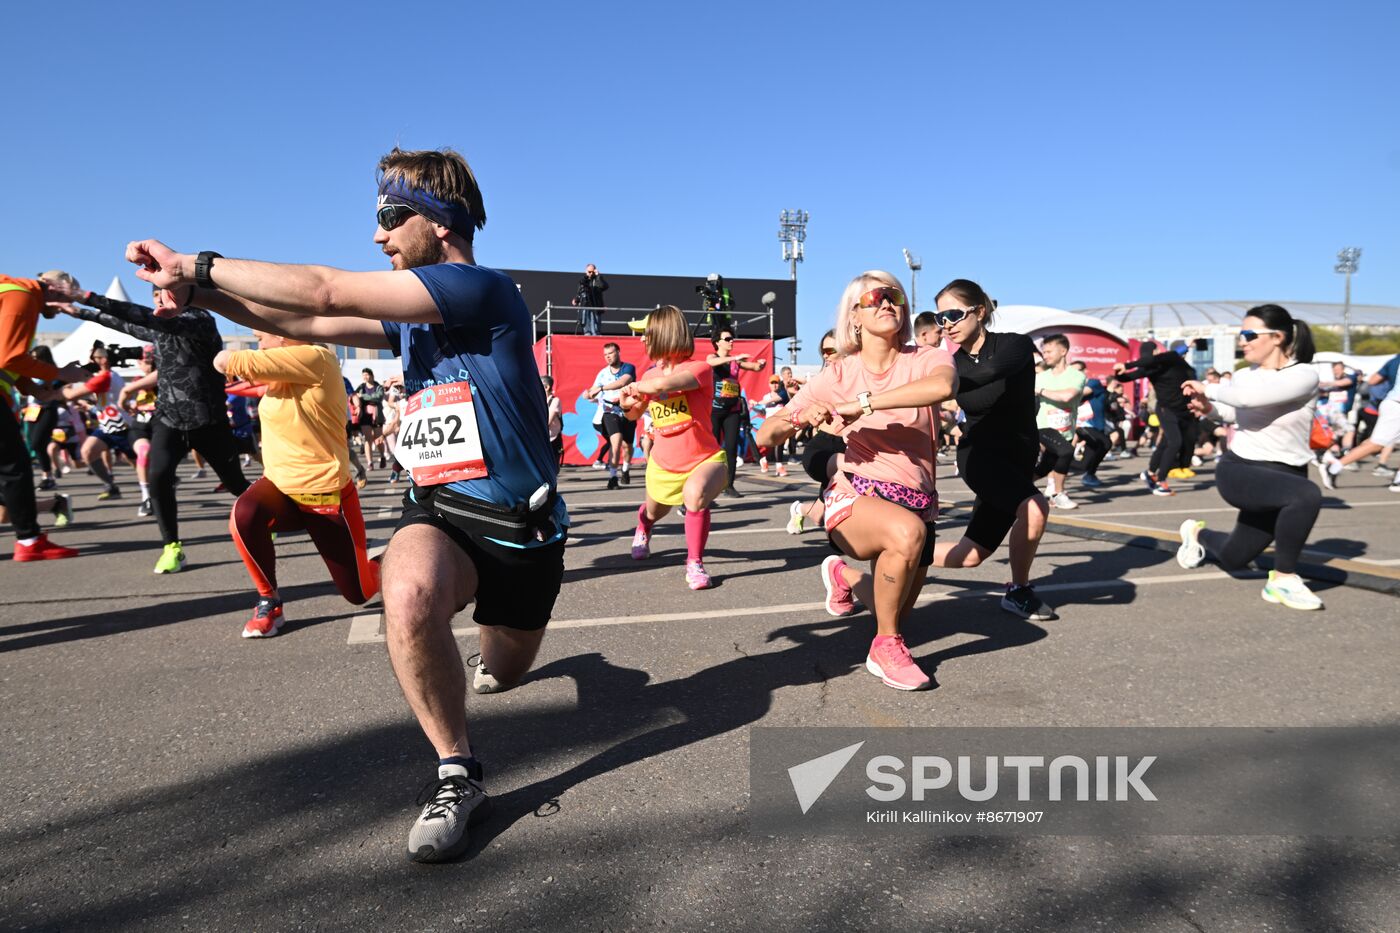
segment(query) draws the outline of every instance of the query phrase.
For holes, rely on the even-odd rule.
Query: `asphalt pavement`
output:
[[[434,776],[434,758],[399,693],[387,659],[377,602],[358,608],[341,601],[304,534],[277,542],[288,627],[273,640],[238,637],[255,598],[225,528],[230,500],[207,480],[187,480],[179,490],[188,569],[171,577],[151,574],[160,546],[153,520],[137,518],[134,481],[119,502],[98,503],[93,479],[69,476],[79,521],[53,537],[84,552],[77,560],[0,566],[0,778],[0,928],[18,930],[894,929],[899,930],[1397,930],[1397,839],[1264,836],[769,838],[748,828],[748,746],[751,726],[1394,726],[1400,719],[1394,673],[1400,653],[1400,601],[1371,589],[1320,580],[1325,612],[1297,613],[1261,600],[1262,573],[1231,578],[1212,566],[1184,572],[1166,551],[1093,536],[1094,523],[1170,533],[1189,515],[1223,527],[1232,517],[1211,487],[1209,464],[1171,498],[1152,497],[1135,478],[1140,459],[1105,465],[1102,491],[1069,490],[1082,505],[1045,537],[1037,564],[1037,589],[1062,619],[1033,625],[997,608],[1006,552],[976,570],[933,573],[905,636],[936,688],[919,694],[888,690],[862,666],[874,623],[867,614],[837,620],[824,613],[818,565],[829,552],[823,534],[786,535],[787,503],[814,490],[796,466],[788,479],[740,471],[741,498],[717,503],[706,563],[718,586],[700,593],[685,588],[680,518],[662,520],[649,562],[632,562],[627,551],[642,480],[610,493],[598,472],[568,468],[561,483],[574,518],[563,591],[535,673],[516,691],[467,699],[474,748],[485,765],[494,810],[462,862],[431,867],[406,862],[404,848],[418,790]],[[1369,473],[1348,473],[1327,500],[1311,548],[1388,576],[1400,572],[1400,499]],[[387,540],[400,499],[378,470],[363,500],[370,539]],[[939,535],[957,536],[971,496],[958,480],[939,481],[949,509]],[[477,641],[467,609],[457,621],[464,656]]]

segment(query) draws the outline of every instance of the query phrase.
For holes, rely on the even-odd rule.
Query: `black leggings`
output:
[[[1095,475],[1105,456],[1112,446],[1111,440],[1105,433],[1094,428],[1082,427],[1077,430],[1077,436],[1085,442],[1084,465],[1084,474],[1089,475]]]
[[[171,427],[157,417],[153,422],[148,467],[153,509],[164,544],[180,541],[175,490],[176,470],[191,449],[198,451],[214,470],[230,494],[239,496],[250,486],[241,469],[236,441],[227,422],[217,423],[186,431]]]
[[[1064,438],[1060,432],[1052,429],[1042,429],[1038,432],[1040,443],[1044,448],[1035,471],[1036,478],[1043,477],[1052,472],[1067,474],[1072,464],[1074,450],[1072,442]]]
[[[1165,482],[1169,471],[1185,465],[1189,466],[1198,432],[1198,419],[1189,412],[1175,412],[1159,405],[1156,410],[1162,430],[1162,435],[1149,463],[1149,471],[1160,482]]]
[[[1236,525],[1229,535],[1219,531],[1201,530],[1198,539],[1212,557],[1227,571],[1240,570],[1261,554],[1272,542],[1275,547],[1275,571],[1287,574],[1294,573],[1302,550],[1318,516],[1322,497],[1318,486],[1309,478],[1306,467],[1244,459],[1226,452],[1215,471],[1217,490],[1226,502],[1240,510]]]
[[[37,510],[31,463],[20,426],[8,404],[0,400],[0,499],[8,513],[8,518],[18,539],[37,538],[41,534],[37,519]]]
[[[738,452],[743,436],[743,427],[740,410],[736,407],[733,411],[712,410],[712,429],[717,441],[722,445],[726,453],[728,474],[727,485],[733,486],[738,460]]]
[[[43,405],[37,418],[28,425],[28,443],[44,473],[52,474],[53,468],[52,461],[48,453],[48,447],[52,434],[58,423],[58,405],[55,401]]]

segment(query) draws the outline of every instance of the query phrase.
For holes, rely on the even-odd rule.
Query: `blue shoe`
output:
[[[1085,474],[1081,479],[1081,485],[1087,488],[1098,488],[1105,485],[1103,481],[1093,474]]]

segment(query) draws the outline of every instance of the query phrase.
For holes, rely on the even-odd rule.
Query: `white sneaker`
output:
[[[1050,498],[1051,503],[1056,507],[1065,510],[1072,510],[1077,508],[1077,504],[1066,495],[1063,491]]]
[[[1337,488],[1336,475],[1331,469],[1331,464],[1337,461],[1335,457],[1329,453],[1324,456],[1323,460],[1315,462],[1319,470],[1321,482],[1324,487],[1329,490],[1334,490]]]
[[[1187,519],[1180,525],[1179,532],[1182,542],[1176,553],[1177,562],[1183,569],[1193,569],[1202,565],[1205,560],[1205,552],[1203,546],[1199,544],[1198,537],[1199,533],[1205,526],[1205,522],[1192,519]]]
[[[1270,570],[1268,580],[1261,593],[1263,599],[1272,603],[1281,604],[1292,609],[1306,611],[1323,609],[1323,603],[1304,583],[1296,574],[1282,575]]]
[[[1395,471],[1383,465],[1378,465],[1373,468],[1372,475],[1383,477],[1391,477],[1395,475]]]
[[[795,501],[790,504],[789,513],[790,517],[787,523],[786,528],[787,533],[791,535],[795,535],[803,533],[804,529],[805,513],[802,501]]]
[[[591,465],[591,469],[596,470],[602,470],[606,468],[604,463],[601,461],[594,461]]]
[[[1203,465],[1203,461],[1201,457],[1193,455],[1191,459],[1191,467],[1200,467]]]
[[[1400,482],[1394,482],[1387,487],[1387,491],[1391,493],[1400,493]]]

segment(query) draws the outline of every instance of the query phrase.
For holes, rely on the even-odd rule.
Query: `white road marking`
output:
[[[1235,508],[1225,507],[1164,510],[1122,511],[1087,511],[1082,507],[1076,510],[1076,517],[1150,516],[1155,515],[1187,515],[1217,513],[1233,513],[1239,511]],[[1346,509],[1324,506],[1322,511],[1350,511],[1377,506],[1393,506],[1400,505],[1400,500],[1391,499],[1372,502],[1357,502],[1349,503]]]
[[[826,605],[821,601],[754,607],[742,607],[704,611],[590,618],[550,621],[549,628],[553,630],[636,624],[694,621],[824,611]],[[1176,583],[1210,581],[1230,579],[1230,575],[1217,570],[1190,573],[1037,585],[1037,593]],[[366,613],[353,617],[347,644],[384,643],[382,613]],[[973,598],[1000,597],[1004,591],[1001,587],[987,589],[927,593],[920,596],[916,605]],[[456,637],[473,637],[477,627],[467,619],[454,621],[453,632]]]

